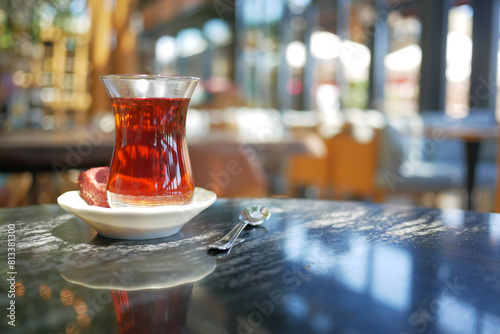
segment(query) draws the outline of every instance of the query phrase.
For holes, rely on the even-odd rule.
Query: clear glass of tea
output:
[[[194,193],[194,183],[186,141],[185,125],[189,102],[200,78],[181,76],[149,75],[108,75],[100,77],[111,100],[116,125],[116,137],[107,186],[108,201],[111,207],[139,206],[182,205],[190,203]]]

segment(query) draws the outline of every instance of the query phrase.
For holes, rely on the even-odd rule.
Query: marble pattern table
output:
[[[1,320],[0,333],[330,333],[500,333],[500,215],[457,210],[443,211],[432,209],[363,203],[286,199],[251,199],[231,200],[219,199],[215,204],[189,222],[178,234],[167,238],[143,241],[125,241],[102,238],[81,221],[54,205],[0,210],[2,287],[0,297]],[[229,254],[207,252],[206,245],[218,239],[236,223],[239,211],[249,204],[266,204],[273,215],[263,226],[244,231],[245,242],[234,248]],[[7,251],[15,253],[15,263],[9,268]]]

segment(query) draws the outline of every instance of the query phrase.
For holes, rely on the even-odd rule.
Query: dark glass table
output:
[[[98,235],[84,223],[55,205],[0,210],[2,290],[0,295],[1,333],[399,333],[500,333],[500,215],[457,210],[445,211],[433,209],[364,203],[285,199],[251,199],[233,200],[219,199],[215,204],[190,221],[178,234],[166,238],[143,241],[128,241],[108,239]],[[208,252],[205,246],[219,238],[236,224],[239,211],[249,204],[266,204],[273,215],[263,226],[246,229],[242,237],[247,239],[228,254]]]

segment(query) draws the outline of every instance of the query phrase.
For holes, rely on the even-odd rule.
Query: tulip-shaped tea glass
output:
[[[108,201],[111,207],[138,206],[180,205],[190,203],[194,193],[194,183],[185,136],[185,122],[190,99],[199,79],[194,77],[151,75],[109,75],[100,77],[111,100],[115,118],[116,138],[107,186]]]

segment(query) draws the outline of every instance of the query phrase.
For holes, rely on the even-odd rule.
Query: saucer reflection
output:
[[[80,251],[71,255],[63,264],[59,271],[64,280],[94,289],[110,289],[119,333],[184,333],[185,329],[188,307],[194,283],[212,273],[216,266],[215,260],[207,255],[205,251],[186,246],[164,247],[160,249],[155,244],[150,251],[133,247],[127,248],[106,247],[97,251]]]

